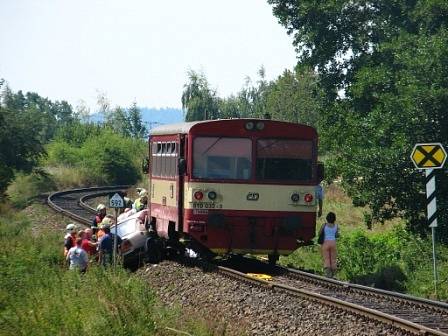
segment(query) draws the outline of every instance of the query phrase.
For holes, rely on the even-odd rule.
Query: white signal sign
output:
[[[122,196],[118,193],[116,193],[110,197],[109,200],[109,207],[112,208],[124,208],[124,200]]]

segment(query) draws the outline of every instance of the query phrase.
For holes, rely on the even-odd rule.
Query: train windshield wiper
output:
[[[207,148],[202,154],[201,152],[201,156],[203,156],[207,154],[209,150],[210,150],[224,137],[220,137],[218,138],[208,147]]]

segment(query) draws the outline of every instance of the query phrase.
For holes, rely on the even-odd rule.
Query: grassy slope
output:
[[[3,206],[0,210],[0,243],[2,247],[0,258],[0,328],[2,335],[125,335],[173,335],[167,328],[172,328],[196,335],[207,335],[212,333],[206,329],[206,321],[197,322],[197,317],[182,317],[179,311],[165,308],[157,302],[157,298],[147,283],[136,276],[121,269],[114,271],[92,266],[85,276],[80,276],[77,272],[67,271],[61,256],[63,228],[67,220],[50,212],[46,207],[34,205],[17,214]]]

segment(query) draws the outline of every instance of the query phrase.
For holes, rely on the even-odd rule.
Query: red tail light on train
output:
[[[202,191],[196,191],[194,194],[194,198],[199,201],[203,199],[204,195]]]
[[[312,194],[306,194],[304,197],[305,202],[310,203],[312,202],[314,198]]]

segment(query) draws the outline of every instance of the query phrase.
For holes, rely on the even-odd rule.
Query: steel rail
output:
[[[338,287],[342,289],[349,289],[354,291],[358,291],[362,293],[368,292],[374,295],[391,297],[389,298],[396,300],[401,300],[407,303],[413,303],[417,305],[423,306],[427,308],[435,309],[439,308],[443,310],[444,312],[448,312],[448,303],[421,298],[401,293],[389,291],[372,287],[365,286],[341,281],[335,279],[331,279],[318,275],[290,268],[286,268],[279,266],[279,268],[303,278],[310,279],[320,283],[326,283]]]
[[[60,203],[69,203],[73,209],[79,208],[90,213],[94,214],[95,210],[83,202],[81,202],[81,199],[93,198],[103,196],[109,194],[110,192],[117,191],[129,188],[129,185],[117,185],[115,186],[108,186],[84,188],[73,189],[55,192],[49,195],[47,199],[47,204],[55,211],[71,218],[83,224],[88,225],[90,224],[90,219],[79,215],[66,208],[62,207]],[[77,195],[75,199],[73,199],[73,195]],[[60,201],[57,199],[63,199]]]
[[[277,283],[274,281],[268,281],[252,277],[244,273],[222,266],[218,266],[218,271],[230,277],[256,284],[260,286],[269,288],[274,291],[285,292],[292,295],[302,297],[323,304],[338,308],[372,319],[394,326],[401,329],[421,335],[428,335],[447,336],[448,334],[437,330],[432,329],[416,323],[405,320],[395,316],[348,302],[332,297],[320,294],[307,290]]]

